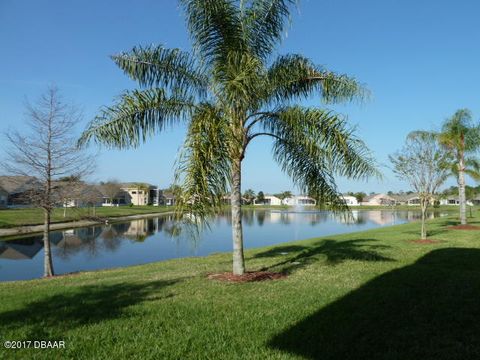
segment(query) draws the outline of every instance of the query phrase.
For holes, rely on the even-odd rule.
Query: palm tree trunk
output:
[[[234,160],[232,167],[232,184],[231,203],[232,225],[233,251],[233,274],[238,275],[243,275],[245,271],[245,267],[243,247],[243,233],[241,213],[241,160]]]
[[[458,186],[459,184],[459,197],[460,217],[460,221],[462,225],[463,225],[467,224],[466,209],[465,183],[464,162],[462,158],[459,163]]]
[[[49,237],[50,227],[50,211],[44,208],[44,233],[43,237],[44,245],[44,277],[49,277],[54,275],[53,268],[53,264],[51,252],[51,246]]]

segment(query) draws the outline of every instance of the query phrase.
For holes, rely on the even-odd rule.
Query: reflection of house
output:
[[[363,199],[362,205],[371,206],[381,206],[394,205],[396,204],[396,200],[392,197],[386,194],[373,194],[368,196]]]
[[[264,201],[260,202],[259,202],[257,198],[254,201],[254,205],[271,205],[275,206],[282,205],[282,201],[278,197],[271,195],[265,195],[264,197]]]
[[[41,184],[39,182],[35,177],[25,176],[0,176],[0,188],[4,189],[3,197],[5,197],[5,191],[7,194],[7,206],[17,207],[30,205],[29,196],[34,191],[40,188]]]
[[[141,219],[137,220],[134,220],[130,222],[128,230],[123,234],[126,236],[143,236],[147,235],[147,223],[145,219]]]
[[[369,211],[368,218],[368,220],[372,221],[374,223],[379,225],[383,225],[395,223],[395,212],[391,211],[386,211],[379,210],[375,211]]]
[[[36,238],[21,240],[12,240],[4,242],[0,242],[0,258],[8,259],[13,260],[32,259],[43,247],[43,242]]]
[[[302,195],[296,195],[298,196],[294,196],[286,198],[281,202],[285,205],[292,206],[312,206],[316,205],[316,200],[308,196]]]
[[[346,195],[342,195],[341,197],[346,205],[349,206],[357,206],[360,204],[355,196]]]

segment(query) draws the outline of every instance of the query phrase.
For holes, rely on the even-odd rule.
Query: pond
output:
[[[232,250],[231,231],[231,221],[228,213],[217,217],[211,224],[210,230],[203,232],[196,240],[186,234],[175,235],[178,228],[172,217],[168,215],[126,222],[57,231],[51,233],[52,250],[55,272],[59,274],[81,271],[120,267],[189,256],[203,256],[217,252],[228,252]],[[358,231],[418,220],[421,214],[417,211],[402,211],[384,210],[352,211],[352,216],[348,218],[341,214],[336,214],[326,211],[247,210],[243,212],[244,242],[246,248],[259,247],[315,237]],[[41,277],[43,272],[43,244],[41,235],[33,235],[7,241],[0,241],[0,281],[21,280]],[[436,217],[444,215],[433,211],[429,216]]]

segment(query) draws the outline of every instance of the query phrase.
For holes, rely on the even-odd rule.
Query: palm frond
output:
[[[79,145],[84,145],[91,141],[111,147],[123,148],[136,147],[142,142],[167,126],[172,125],[185,118],[194,110],[195,104],[191,98],[183,95],[174,95],[167,96],[165,91],[161,89],[150,89],[146,90],[135,90],[131,92],[125,92],[113,106],[103,108],[98,116],[91,122],[83,133],[79,141]]]
[[[268,100],[280,103],[287,101],[305,99],[318,94],[324,102],[333,103],[367,98],[369,94],[367,90],[353,78],[344,75],[340,75],[315,65],[308,59],[300,55],[293,54],[278,57],[276,61],[270,67],[267,75],[268,83],[265,96]]]
[[[218,64],[212,72],[212,76],[217,87],[217,101],[225,103],[225,105],[232,106],[237,109],[240,108],[255,108],[258,101],[258,85],[264,81],[265,70],[261,61],[256,57],[244,52],[236,51],[230,51],[226,57],[222,64]]]
[[[353,130],[346,125],[345,119],[334,113],[314,108],[305,108],[296,106],[282,109],[269,116],[262,124],[264,133],[256,133],[269,135],[274,138],[274,157],[281,167],[303,191],[315,194],[331,205],[339,206],[343,203],[340,198],[336,187],[334,175],[344,176],[351,179],[365,179],[372,176],[381,176],[369,151],[363,142],[354,136]],[[251,138],[257,135],[252,134]]]
[[[299,106],[292,106],[281,110],[271,116],[264,124],[268,131],[280,137],[299,139],[306,144],[308,148],[319,151],[315,156],[322,156],[330,162],[332,171],[338,175],[353,179],[366,179],[370,177],[382,177],[372,155],[363,141],[356,136],[354,128],[349,127],[344,117],[333,112],[315,108],[307,108]]]
[[[198,106],[192,117],[185,142],[177,163],[175,175],[175,182],[181,186],[181,195],[178,200],[176,209],[178,214],[189,214],[201,220],[206,219],[220,209],[222,205],[222,197],[227,193],[231,178],[230,171],[229,140],[231,136],[227,120],[221,116],[221,112],[209,103],[204,103]]]
[[[194,49],[206,63],[211,64],[216,60],[223,59],[229,51],[237,50],[245,48],[242,26],[240,16],[240,11],[235,1],[231,0],[179,0],[183,7],[187,20],[187,25],[194,45]]]
[[[290,6],[298,2],[295,0],[252,0],[248,5],[244,6],[242,21],[244,25],[244,35],[251,51],[257,56],[261,58],[265,58],[271,54],[277,44],[281,41],[283,33],[285,29],[285,24],[290,14]]]
[[[167,49],[162,46],[150,46],[148,47],[134,47],[131,51],[118,54],[111,57],[114,62],[131,78],[139,83],[143,87],[157,87],[175,89],[180,89],[187,93],[192,92],[201,96],[206,95],[208,84],[208,80],[203,70],[199,67],[194,58],[189,53],[176,49]]]

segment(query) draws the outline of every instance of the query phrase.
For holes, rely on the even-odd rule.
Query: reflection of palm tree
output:
[[[265,220],[266,212],[261,210],[259,211],[255,211],[257,219],[257,223],[259,226],[263,226]]]
[[[242,211],[243,220],[246,225],[251,226],[253,225],[254,219],[254,212],[250,210],[251,211],[247,210],[246,211]]]

